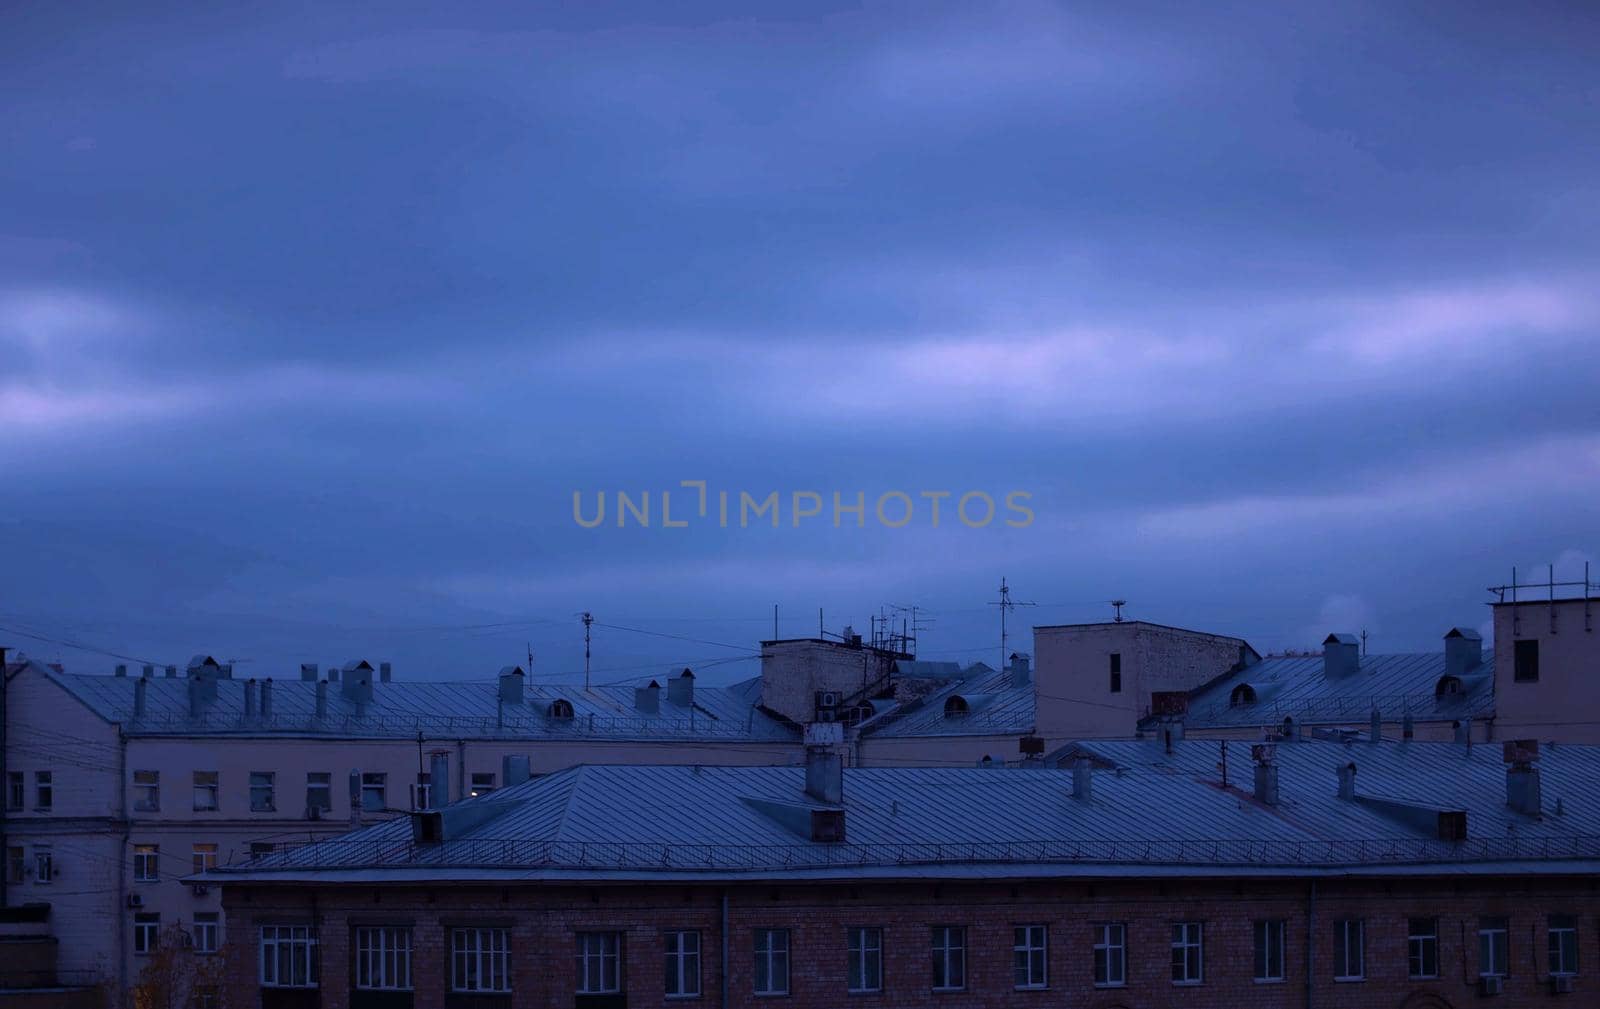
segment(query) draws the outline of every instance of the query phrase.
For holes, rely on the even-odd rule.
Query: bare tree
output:
[[[147,958],[132,991],[134,1009],[222,1009],[224,958],[216,954],[203,954],[195,952],[190,934],[180,923],[174,923],[160,933],[157,946]]]

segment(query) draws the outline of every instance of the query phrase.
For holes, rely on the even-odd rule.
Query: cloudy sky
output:
[[[595,613],[595,680],[623,680],[689,661],[717,678],[747,674],[760,637],[814,633],[900,606],[920,606],[926,658],[995,658],[999,579],[1015,585],[1020,625],[1102,619],[1119,596],[1136,617],[1245,635],[1264,652],[1366,627],[1375,651],[1434,648],[1449,625],[1485,622],[1485,587],[1552,562],[1576,578],[1600,547],[1600,14],[1587,4],[1091,5],[797,5],[293,5],[8,5],[0,29],[0,559],[0,642],[86,670],[109,670],[114,654],[171,663],[203,650],[269,676],[302,661],[391,658],[399,676],[482,676],[534,649],[540,677],[582,669],[581,610]],[[931,524],[922,492],[1030,493],[1029,526]],[[571,498],[652,494],[652,527],[579,527]],[[783,498],[781,527],[715,523],[717,490]],[[662,529],[660,493],[692,512],[688,480],[707,480],[711,518]],[[901,529],[878,523],[871,502],[897,489],[925,508]],[[868,500],[866,528],[830,517],[833,492]],[[821,495],[824,515],[791,525],[793,492]]]

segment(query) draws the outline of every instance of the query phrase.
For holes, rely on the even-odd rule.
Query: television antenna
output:
[[[988,604],[998,606],[1000,611],[1001,634],[1000,647],[1000,663],[999,670],[1003,672],[1007,664],[1008,625],[1007,620],[1009,612],[1018,606],[1031,607],[1037,604],[1030,601],[1016,601],[1011,598],[1010,589],[1004,576],[999,589],[999,600]]]

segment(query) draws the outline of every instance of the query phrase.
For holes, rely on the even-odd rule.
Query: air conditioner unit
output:
[[[195,897],[202,897],[208,895],[209,891],[209,886],[204,883],[194,883],[192,886],[192,892]]]
[[[142,895],[137,893],[129,893],[126,898],[126,906],[130,908],[137,908],[142,907],[144,903]]]
[[[817,691],[815,695],[816,706],[818,709],[833,708],[838,708],[840,701],[840,694],[836,691],[825,691]]]
[[[1496,975],[1488,975],[1480,977],[1480,991],[1483,996],[1497,996],[1501,994],[1503,989],[1503,977]]]
[[[1556,975],[1551,977],[1551,986],[1552,994],[1571,994],[1574,990],[1574,978],[1570,975]]]

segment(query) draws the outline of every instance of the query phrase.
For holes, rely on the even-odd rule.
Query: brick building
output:
[[[578,767],[489,796],[213,872],[234,925],[227,993],[229,1006],[667,1007],[687,998],[725,1006],[939,1005],[972,1009],[1002,1006],[1460,1007],[1487,997],[1506,1007],[1593,1003],[1600,907],[1599,748],[1304,742],[1256,750],[1227,773],[1216,767],[1220,741],[1086,743],[1067,769],[842,769],[832,740],[813,737],[806,768]]]

